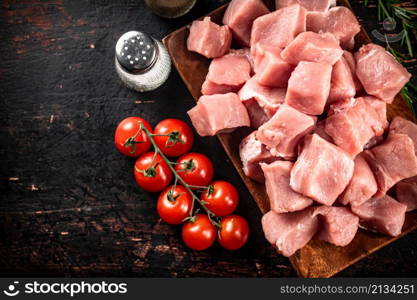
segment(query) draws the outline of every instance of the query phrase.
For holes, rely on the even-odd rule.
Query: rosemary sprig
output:
[[[407,54],[402,53],[391,46],[387,39],[386,41],[387,45],[387,49],[401,64],[405,60],[414,58],[414,54],[413,43],[417,43],[417,10],[415,10],[402,6],[403,1],[399,0],[376,0],[378,11],[378,20],[381,21],[386,18],[391,22],[396,22],[396,24],[400,24],[403,34],[401,42],[401,46],[406,46],[407,50]],[[417,117],[417,113],[416,109],[417,103],[417,85],[410,81],[402,89],[400,93],[408,106],[413,115]],[[368,0],[365,0],[363,5],[368,6]]]
[[[378,14],[378,20],[381,21],[386,18],[390,21],[400,25],[401,29],[403,33],[403,37],[401,41],[401,46],[406,45],[409,58],[413,58],[414,54],[413,43],[417,41],[417,11],[407,7],[402,6],[403,1],[399,0],[376,0],[377,4]],[[368,0],[365,0],[363,5],[368,6]]]

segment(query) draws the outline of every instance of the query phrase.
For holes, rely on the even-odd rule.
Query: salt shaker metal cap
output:
[[[115,52],[115,62],[117,73],[125,84],[130,88],[141,92],[153,90],[163,84],[169,76],[171,65],[169,55],[162,43],[156,40],[149,35],[140,31],[129,31],[122,35],[116,43]]]

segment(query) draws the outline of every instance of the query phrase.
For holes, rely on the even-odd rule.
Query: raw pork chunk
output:
[[[290,63],[296,65],[301,61],[322,62],[333,66],[343,55],[343,50],[339,47],[339,42],[333,35],[328,33],[320,34],[314,32],[308,31],[299,34],[281,53],[281,58]]]
[[[202,87],[201,92],[204,96],[205,95],[224,94],[232,92],[238,92],[241,86],[242,85],[235,86],[231,85],[217,84],[207,79],[203,83]]]
[[[359,223],[359,218],[350,211],[350,209],[343,207],[339,207],[319,206],[314,209],[313,215],[319,215],[319,220],[322,226],[316,236],[318,239],[326,241],[333,244],[337,246],[345,246],[349,244],[354,238],[358,229]]]
[[[260,127],[258,128],[257,138],[270,149],[271,153],[274,155],[286,158],[296,157],[297,153],[297,146],[300,140],[307,134],[312,132],[315,126],[316,118],[302,113],[287,105],[282,105],[271,119]]]
[[[325,119],[323,120],[321,120],[316,123],[316,127],[314,131],[314,133],[318,135],[322,138],[331,143],[334,143],[331,136],[328,135],[325,131]]]
[[[356,156],[354,163],[354,170],[352,178],[349,184],[343,193],[339,198],[339,202],[345,205],[349,203],[357,206],[362,204],[368,200],[376,193],[378,188],[376,180],[374,176],[370,167],[364,158],[362,154]]]
[[[306,25],[306,10],[301,6],[296,4],[278,10],[274,12],[261,16],[254,21],[251,34],[251,50],[253,55],[258,43],[262,46],[270,47],[278,49],[286,46],[301,32],[305,31]]]
[[[318,115],[322,114],[329,94],[332,69],[330,65],[322,63],[310,62],[301,61],[293,72],[289,80],[287,92],[285,100],[287,104],[306,114],[314,115]]]
[[[317,133],[306,137],[304,143],[306,143],[291,172],[290,185],[293,190],[311,198],[319,203],[330,206],[334,203],[337,198],[344,190],[352,178],[354,167],[354,161],[343,150],[321,138]]]
[[[396,192],[397,198],[399,202],[405,204],[407,207],[407,211],[411,211],[417,209],[417,177],[411,177],[413,178],[406,179],[400,182],[396,185]]]
[[[210,21],[210,17],[206,17],[201,21],[194,21],[190,28],[190,33],[187,42],[187,49],[198,53],[208,58],[213,58],[222,56],[228,52],[230,48],[232,39],[232,35],[230,31],[228,26],[220,26]]]
[[[379,199],[373,197],[359,206],[352,206],[353,213],[360,217],[360,225],[367,229],[392,236],[398,236],[401,232],[405,219],[405,214],[407,206],[398,202],[394,199],[387,195]]]
[[[255,68],[255,72],[259,83],[266,86],[273,87],[286,87],[292,71],[294,70],[294,66],[293,66],[282,59],[280,54],[280,50],[278,49],[265,50],[258,46],[256,53]]]
[[[371,149],[364,152],[365,157],[373,172],[377,181],[378,187],[378,191],[374,197],[379,198],[386,194],[389,189],[398,182],[406,178],[412,177],[417,175],[417,159],[414,148],[413,141],[406,135],[402,134],[390,133],[385,142]]]
[[[276,9],[282,8],[291,5],[298,3],[304,7],[309,11],[315,11],[326,12],[331,6],[335,6],[336,4],[336,0],[275,0],[276,5]]]
[[[290,173],[294,163],[287,161],[276,161],[270,164],[264,163],[260,164],[265,177],[267,193],[270,201],[271,210],[277,213],[282,213],[298,211],[310,206],[313,202],[311,199],[293,191],[289,185],[290,179]]]
[[[411,74],[389,53],[381,46],[373,44],[368,44],[361,47],[357,53],[355,53],[356,65],[356,74],[363,86],[366,92],[387,102],[388,103],[393,103],[394,98],[403,87],[411,78]]]
[[[252,99],[243,101],[243,105],[244,104],[246,108],[250,119],[251,127],[256,129],[258,128],[265,123],[270,119],[266,114],[264,110],[260,107],[257,101],[253,98]]]
[[[340,101],[354,97],[356,93],[356,88],[352,72],[349,64],[343,56],[336,62],[336,63],[333,67],[331,79],[331,84],[329,96],[327,104],[330,104],[335,102]]]
[[[318,230],[319,226],[318,218],[312,215],[312,209],[307,208],[305,210],[297,212],[277,214],[271,210],[262,217],[262,223],[263,229],[266,239],[280,251],[284,256],[288,257],[294,254],[299,249],[305,246],[312,238]]]
[[[209,70],[206,79],[216,84],[222,85],[237,86],[242,86],[250,77],[251,66],[247,58],[237,55],[226,55],[222,57],[213,59],[209,67]]]
[[[259,163],[271,163],[279,158],[272,156],[272,155],[261,142],[256,139],[256,130],[242,140],[239,146],[239,150],[240,158],[242,162],[245,175],[254,180],[261,183],[265,181],[265,177]]]
[[[334,112],[326,120],[325,130],[327,134],[331,136],[335,144],[344,150],[354,158],[359,153],[363,151],[365,145],[372,137],[382,135],[388,124],[386,118],[386,103],[373,98],[365,97],[366,98],[351,99],[345,102],[339,103],[331,107],[331,112]]]
[[[238,127],[245,126],[250,126],[250,120],[245,107],[242,103],[237,95],[233,93],[226,94],[223,94],[207,96],[201,96],[195,107],[188,111],[188,114],[191,119],[193,125],[197,132],[201,136],[212,136],[218,133],[231,131]]]
[[[356,62],[354,57],[352,53],[348,51],[344,50],[343,58],[345,59],[350,68],[353,79],[357,93],[363,90],[363,87],[361,83],[356,74]]]
[[[263,86],[258,83],[257,76],[255,76],[248,80],[239,92],[239,96],[242,101],[245,102],[252,99],[255,99],[260,107],[263,109],[268,118],[271,118],[276,112],[285,99],[286,92],[286,88],[272,88]]]
[[[234,55],[243,57],[247,59],[251,67],[251,75],[253,72],[254,67],[254,63],[253,56],[252,58],[250,48],[241,48],[239,49],[230,49],[228,55]]]
[[[328,32],[333,34],[340,42],[341,47],[345,49],[352,49],[354,45],[354,38],[360,30],[360,26],[356,18],[352,12],[348,8],[339,6],[330,9],[326,12],[309,12],[307,16],[306,24],[306,28],[308,31],[321,32]]]
[[[270,13],[268,9],[265,5],[262,0],[232,0],[228,6],[223,18],[223,23],[229,26],[232,32],[233,36],[238,43],[244,46],[250,46],[250,38],[253,21],[260,16]]]
[[[397,116],[392,121],[390,125],[389,130],[390,133],[405,134],[409,136],[412,140],[414,145],[414,148],[417,156],[417,124],[413,123],[413,122]]]

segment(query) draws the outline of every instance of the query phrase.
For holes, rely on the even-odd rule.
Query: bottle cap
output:
[[[115,49],[116,54],[116,58],[120,65],[124,68],[129,72],[134,73],[142,73],[151,68],[157,59],[157,47],[155,42],[153,38],[147,34],[143,32],[137,31],[129,31],[122,35],[117,42]]]

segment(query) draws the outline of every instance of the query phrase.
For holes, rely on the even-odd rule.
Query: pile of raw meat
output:
[[[365,45],[355,53],[350,52],[354,47],[354,37],[361,30],[358,21],[348,8],[334,6],[333,0],[276,0],[277,11],[270,12],[261,0],[232,0],[225,14],[222,26],[215,24],[208,18],[192,23],[187,44],[189,50],[213,59],[202,89],[202,96],[195,107],[188,113],[198,133],[203,136],[211,136],[221,132],[227,132],[243,126],[250,126],[255,130],[242,141],[239,150],[245,174],[257,182],[265,182],[271,210],[263,216],[262,223],[266,238],[285,256],[290,256],[315,237],[341,247],[352,241],[359,227],[395,237],[401,233],[406,212],[417,208],[417,125],[398,116],[389,125],[386,115],[386,107],[412,76],[383,48],[374,44]],[[230,49],[232,43],[242,48]]]

